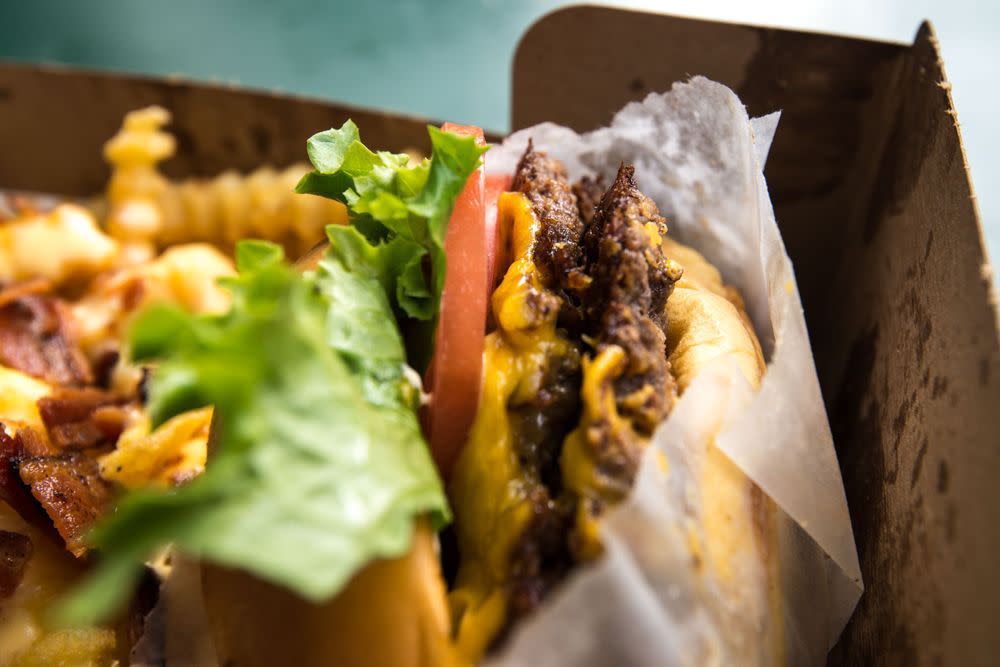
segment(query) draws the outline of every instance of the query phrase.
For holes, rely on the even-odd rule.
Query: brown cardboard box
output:
[[[795,268],[848,497],[866,588],[858,609],[831,655],[831,664],[993,664],[1000,653],[1000,580],[995,565],[1000,547],[1000,496],[995,479],[1000,470],[1000,368],[996,300],[955,113],[932,27],[925,22],[911,46],[593,8],[575,8],[548,15],[525,35],[515,57],[513,76],[513,126],[517,128],[548,120],[581,130],[603,125],[622,104],[692,74],[702,74],[733,87],[754,116],[781,109],[781,122],[767,162],[766,175],[777,219]]]
[[[796,270],[844,478],[867,588],[855,616],[831,654],[830,664],[989,664],[1000,651],[1000,579],[993,568],[1000,548],[1000,494],[993,479],[1000,470],[1000,347],[995,296],[953,106],[931,26],[924,23],[911,46],[590,7],[576,7],[548,15],[529,30],[518,47],[513,66],[513,127],[549,120],[583,131],[606,123],[621,105],[698,73],[733,87],[755,116],[780,108],[784,115],[765,170],[777,216]],[[424,121],[317,101],[201,84],[0,63],[0,187],[84,195],[101,190],[108,176],[99,150],[128,110],[158,102],[172,111],[180,151],[167,167],[170,176],[209,175],[228,167],[247,170],[264,163],[280,165],[303,159],[304,141],[311,133],[353,117],[371,142],[390,149],[426,148]]]

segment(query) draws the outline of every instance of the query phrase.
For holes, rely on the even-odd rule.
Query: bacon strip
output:
[[[40,527],[78,558],[86,554],[85,535],[95,520],[111,506],[112,487],[100,477],[94,449],[113,444],[124,430],[128,398],[87,386],[93,383],[93,374],[87,360],[73,339],[68,314],[60,300],[46,293],[48,286],[41,282],[28,282],[0,289],[0,364],[42,379],[56,387],[54,392],[38,401],[38,407],[48,438],[43,437],[35,430],[23,427],[9,432],[0,425],[0,499],[7,502],[25,520]]]
[[[125,399],[112,393],[92,388],[59,388],[51,395],[39,399],[37,403],[42,420],[45,425],[51,442],[59,449],[81,450],[115,442],[124,429],[127,416],[123,407]]]
[[[95,520],[111,506],[112,487],[99,476],[97,460],[79,452],[61,452],[46,443],[31,428],[22,428],[14,435],[8,435],[0,424],[0,499],[6,502],[26,521],[41,528],[57,543],[62,543],[75,557],[81,557],[88,552],[83,538]]]
[[[73,452],[55,456],[26,457],[20,461],[18,468],[21,479],[31,490],[32,494],[46,512],[71,553],[78,558],[88,553],[84,539],[89,528],[112,504],[112,487],[99,476],[99,467],[96,460],[80,453]]]
[[[53,384],[66,385],[81,385],[91,383],[93,378],[88,362],[82,352],[73,340],[65,314],[58,300],[54,297],[30,292],[6,299],[0,308],[0,363]]]

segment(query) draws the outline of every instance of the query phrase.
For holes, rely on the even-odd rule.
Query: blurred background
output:
[[[518,37],[538,17],[569,2],[551,0],[299,0],[290,3],[261,0],[175,0],[155,3],[132,0],[34,0],[30,2],[0,0],[0,58],[67,63],[142,73],[173,74],[305,94],[479,125],[501,132],[509,128],[509,65]],[[922,20],[929,17],[937,29],[962,128],[991,255],[1000,259],[1000,126],[993,120],[1000,98],[993,71],[1000,58],[1000,3],[965,0],[614,0],[598,3],[721,20],[828,32],[908,43]]]

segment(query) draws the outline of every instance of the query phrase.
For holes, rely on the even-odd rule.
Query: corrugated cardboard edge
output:
[[[525,34],[514,60],[513,128],[548,120],[584,131],[603,124],[620,105],[695,74],[707,75],[737,90],[753,115],[782,109],[782,123],[767,164],[768,183],[785,240],[796,269],[852,513],[867,589],[857,613],[831,656],[831,664],[981,664],[998,653],[1000,633],[990,631],[1000,613],[1000,580],[992,564],[1000,547],[1000,523],[991,516],[1000,499],[995,477],[1000,468],[1000,358],[998,354],[996,301],[954,111],[930,26],[923,26],[913,47],[831,36],[709,22],[600,7],[572,7],[545,16]]]
[[[953,120],[963,167],[968,182],[969,198],[979,234],[979,244],[983,257],[981,273],[987,283],[988,301],[993,308],[996,329],[1000,333],[1000,301],[995,273],[988,251],[988,247],[982,223],[982,217],[974,187],[963,135],[952,93],[952,86],[947,77],[939,41],[931,21],[925,21],[918,31],[915,46],[925,39],[933,49],[935,56],[935,62],[942,75],[938,85],[946,95],[948,114]]]

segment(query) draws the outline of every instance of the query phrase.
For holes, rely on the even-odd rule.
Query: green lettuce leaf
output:
[[[214,404],[217,434],[207,471],[188,485],[168,491],[146,491],[129,494],[92,534],[92,544],[102,555],[95,572],[62,608],[62,619],[74,624],[96,622],[123,603],[146,558],[168,543],[186,554],[247,571],[317,602],[333,597],[352,575],[372,559],[400,556],[410,548],[415,516],[429,514],[438,526],[451,519],[445,496],[418,423],[414,388],[406,381],[404,348],[385,287],[389,269],[351,254],[350,243],[339,244],[305,277],[286,264],[278,246],[254,241],[238,246],[239,275],[225,282],[233,294],[232,310],[222,316],[194,316],[168,306],[155,307],[139,316],[130,334],[133,359],[160,359],[150,385],[149,414],[156,425],[187,409]],[[343,161],[365,162],[347,146]],[[331,155],[341,149],[333,145],[321,148]]]
[[[335,252],[354,270],[361,264],[372,265],[390,300],[390,305],[407,333],[409,363],[422,373],[431,357],[446,268],[444,241],[452,209],[468,178],[479,165],[485,146],[477,145],[474,138],[428,127],[432,148],[431,157],[412,167],[407,155],[370,151],[361,141],[357,126],[349,120],[340,128],[318,133],[308,141],[308,153],[315,170],[305,175],[295,189],[299,192],[314,194],[337,200],[347,205],[352,228],[335,230],[329,234]]]

